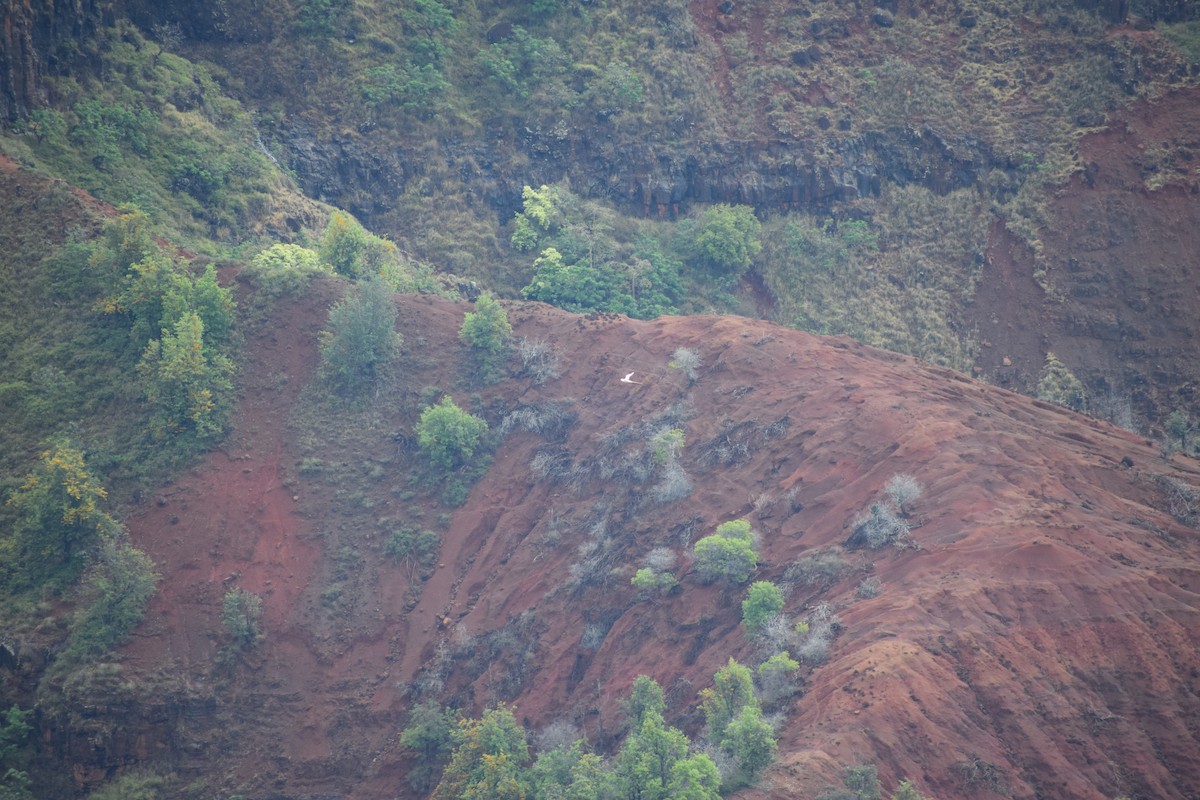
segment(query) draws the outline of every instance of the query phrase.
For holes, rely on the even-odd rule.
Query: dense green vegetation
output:
[[[683,733],[665,722],[666,705],[661,687],[644,674],[636,679],[626,705],[629,715],[627,732],[618,750],[608,759],[591,751],[586,739],[566,737],[543,748],[534,757],[525,731],[507,707],[487,709],[479,719],[462,718],[452,726],[450,713],[427,704],[416,707],[400,741],[428,761],[419,768],[420,784],[430,784],[428,765],[447,762],[432,797],[447,800],[466,798],[552,798],[655,800],[718,800],[722,792],[753,782],[776,752],[772,727],[764,721],[748,683],[739,686],[751,694],[714,689],[712,704],[724,703],[730,717],[713,743],[729,756],[726,776],[714,760]],[[740,666],[732,662],[715,677],[720,687],[728,683],[726,672]]]

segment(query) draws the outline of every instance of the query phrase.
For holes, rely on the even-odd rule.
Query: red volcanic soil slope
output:
[[[761,656],[739,625],[743,588],[701,583],[692,568],[691,545],[723,521],[746,517],[761,537],[761,562],[754,577],[788,586],[786,613],[798,620],[824,602],[841,619],[827,661],[802,666],[802,691],[783,704],[778,762],[745,797],[813,797],[850,765],[875,763],[887,790],[907,776],[931,797],[1200,797],[1200,567],[1196,519],[1200,465],[1181,456],[1166,461],[1148,442],[1121,429],[901,356],[735,317],[664,318],[644,323],[616,316],[578,317],[539,304],[507,303],[515,334],[556,349],[562,376],[540,384],[520,375],[486,387],[469,385],[457,331],[468,305],[415,295],[396,298],[406,355],[368,404],[329,405],[314,388],[317,334],[337,287],[322,283],[302,298],[284,300],[248,338],[244,392],[229,440],[129,520],[133,537],[159,564],[164,578],[147,620],[123,656],[126,676],[170,676],[189,709],[174,720],[167,758],[180,779],[253,796],[386,798],[419,796],[405,781],[413,759],[396,741],[413,701],[433,697],[472,712],[506,701],[532,731],[565,719],[603,750],[620,741],[621,701],[637,674],[653,675],[666,689],[671,721],[700,736],[696,695],[731,655],[753,666]],[[444,487],[428,480],[411,431],[422,406],[444,391],[504,432],[487,469],[458,509],[438,504]],[[884,482],[900,472],[913,475],[925,489],[911,509],[913,548],[843,549],[857,515],[881,499]],[[255,650],[232,656],[219,621],[222,596],[233,586],[260,594],[265,602],[265,642]],[[404,525],[439,532],[440,556],[426,568],[385,555],[386,536]],[[647,600],[628,584],[635,569],[656,547],[682,583],[672,594]],[[648,452],[648,438],[671,426],[687,436],[678,460],[691,490]],[[824,580],[807,580],[795,564],[818,553],[843,566]],[[694,381],[668,364],[682,346],[703,360]],[[858,591],[867,577],[878,580],[878,594]]]

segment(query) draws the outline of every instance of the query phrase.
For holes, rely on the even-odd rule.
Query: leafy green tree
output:
[[[5,712],[0,715],[0,800],[33,800],[32,783],[25,771],[18,768],[18,757],[29,742],[34,729],[26,721],[32,710],[22,711],[15,703]]]
[[[758,556],[752,531],[748,522],[744,520],[735,520],[719,525],[714,535],[702,538],[694,545],[695,566],[701,578],[707,581],[724,579],[736,584],[744,583],[756,566]]]
[[[542,235],[557,229],[562,223],[561,200],[558,187],[543,185],[536,190],[526,184],[523,189],[523,211],[516,214],[514,218],[514,231],[510,241],[516,249],[523,251],[533,250],[538,244]]]
[[[614,777],[620,797],[630,800],[668,800],[674,766],[688,755],[689,743],[685,735],[677,729],[666,725],[660,713],[648,711],[643,717],[641,725],[630,733],[617,756],[614,771]]]
[[[410,713],[408,726],[402,731],[399,742],[402,746],[416,752],[417,758],[408,776],[409,782],[417,791],[426,792],[433,786],[434,780],[448,759],[453,749],[453,736],[457,715],[450,709],[444,708],[434,701],[427,700],[415,706]]]
[[[762,248],[760,223],[749,206],[718,204],[708,209],[701,215],[694,228],[694,239],[692,247],[696,260],[702,265],[719,274],[738,278],[752,265]]]
[[[1080,412],[1087,412],[1087,395],[1082,383],[1054,353],[1048,351],[1043,369],[1036,388],[1037,396],[1040,400],[1056,403]]]
[[[108,494],[87,466],[83,453],[66,442],[58,442],[42,453],[37,465],[6,503],[16,514],[13,531],[20,566],[15,568],[12,578],[17,587],[39,586],[53,577],[67,582],[79,574],[102,533],[114,530],[119,524],[100,508]]]
[[[772,582],[766,581],[757,581],[751,585],[742,604],[743,616],[743,624],[750,635],[755,635],[766,621],[783,610],[784,600],[782,590]]]
[[[778,748],[772,727],[764,720],[757,704],[747,703],[725,728],[721,741],[721,748],[734,758],[738,772],[736,782],[740,784],[752,784],[772,761]]]
[[[534,264],[534,273],[530,283],[522,289],[522,297],[548,303],[572,312],[583,312],[595,309],[608,310],[618,310],[616,299],[621,295],[623,279],[614,269],[603,265],[594,267],[583,263],[567,263],[562,253],[554,246],[545,248]]]
[[[33,784],[25,771],[9,767],[0,778],[0,800],[35,800],[32,790]]]
[[[481,378],[486,382],[493,382],[498,378],[501,366],[508,353],[513,331],[504,309],[491,294],[484,292],[475,303],[475,310],[465,314],[459,333],[460,339],[471,348]]]
[[[486,421],[473,415],[457,406],[449,396],[444,396],[437,405],[428,407],[422,413],[416,428],[420,448],[433,464],[447,471],[451,471],[470,460],[488,426]]]
[[[24,747],[33,731],[33,727],[26,722],[26,718],[32,713],[32,709],[23,711],[14,703],[0,718],[0,767],[9,768],[20,749]]]
[[[872,764],[862,764],[862,765],[846,768],[843,773],[843,782],[848,789],[853,792],[857,800],[880,800],[881,794],[881,786],[878,779],[876,767]]]
[[[696,754],[678,761],[671,767],[671,776],[667,796],[672,800],[718,800],[721,780],[718,768],[707,754]]]
[[[215,268],[210,263],[199,278],[187,283],[182,297],[167,296],[165,303],[163,328],[167,328],[189,311],[195,312],[203,322],[207,346],[221,347],[228,342],[236,308],[231,291],[218,283]]]
[[[172,332],[163,332],[161,340],[152,340],[147,346],[138,365],[138,373],[147,399],[155,409],[150,428],[158,439],[189,430],[199,439],[211,438],[222,432],[232,405],[230,376],[233,371],[232,362],[222,354],[205,349],[204,324],[198,313],[189,310],[176,323]]]
[[[335,391],[348,396],[360,395],[374,387],[384,367],[396,358],[403,339],[395,330],[396,310],[390,290],[382,280],[373,279],[364,281],[350,288],[345,297],[332,307],[329,314],[327,329],[320,334],[321,374]]]
[[[487,709],[480,719],[463,719],[453,734],[455,746],[449,762],[433,795],[435,800],[461,800],[466,797],[481,800],[525,800],[528,789],[522,770],[529,761],[529,752],[525,732],[509,708]]]
[[[449,8],[437,0],[410,0],[401,14],[402,23],[407,31],[419,35],[408,44],[419,64],[440,62],[447,51],[445,41],[453,36],[460,25]]]
[[[714,684],[700,692],[701,706],[705,716],[710,738],[718,744],[723,741],[727,727],[741,712],[747,706],[758,706],[758,702],[754,694],[752,677],[749,668],[735,660],[731,657],[726,665],[714,673]]]
[[[197,313],[204,324],[208,346],[221,346],[227,342],[236,306],[231,291],[218,283],[214,267],[210,263],[200,277],[194,277],[175,260],[166,256],[149,237],[147,224],[139,212],[129,213],[114,223],[93,251],[91,262],[109,273],[107,295],[96,304],[103,313],[124,317],[127,321],[133,341],[140,348],[169,331],[189,312]],[[136,260],[120,263],[129,256]]]
[[[664,695],[660,685],[653,679],[645,675],[639,675],[635,680],[632,687],[630,696],[626,702],[626,708],[631,718],[631,727],[636,730],[640,728],[647,715],[652,714],[662,715],[666,710]]]
[[[187,295],[187,278],[177,270],[172,262],[161,254],[155,254],[128,266],[128,271],[123,280],[119,292],[101,301],[98,308],[106,314],[122,315],[127,317],[131,336],[138,346],[143,347],[150,341],[159,337],[164,328],[169,329],[181,314],[177,314],[174,319],[167,320],[164,305],[165,298],[170,295],[177,299]]]
[[[69,656],[79,659],[91,659],[110,650],[123,642],[143,618],[148,600],[154,592],[158,578],[153,561],[143,552],[134,547],[121,535],[110,535],[103,538],[96,563],[85,586],[85,596],[89,598],[88,603],[71,622],[71,637],[68,647]]]
[[[319,250],[320,260],[332,266],[335,272],[346,277],[356,278],[379,277],[390,263],[400,260],[399,252],[393,243],[370,233],[348,213],[336,210],[331,216],[323,235]]]
[[[262,620],[263,614],[262,598],[257,595],[239,588],[233,588],[226,592],[223,599],[221,620],[237,648],[252,648],[261,643],[265,637]]]

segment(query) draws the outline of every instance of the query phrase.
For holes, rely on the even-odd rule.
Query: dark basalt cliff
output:
[[[14,120],[47,102],[46,76],[63,71],[74,65],[80,52],[80,44],[93,36],[98,27],[111,21],[112,4],[103,0],[70,0],[51,2],[37,2],[33,0],[4,0],[0,37],[0,112],[6,120]]]

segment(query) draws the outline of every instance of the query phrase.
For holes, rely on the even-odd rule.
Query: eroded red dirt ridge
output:
[[[406,477],[421,468],[411,434],[422,387],[458,385],[463,354],[456,333],[468,305],[420,297],[397,298],[407,350],[401,383],[371,407],[372,424],[393,434],[357,442],[354,456],[385,471],[351,515],[334,487],[304,474],[303,457],[357,463],[311,439],[299,443],[288,421],[312,377],[329,291],[286,302],[251,341],[245,390],[230,440],[130,521],[133,537],[161,565],[162,587],[125,663],[131,674],[168,670],[212,698],[210,712],[178,723],[191,750],[177,758],[180,769],[278,797],[408,797],[409,757],[396,740],[414,696],[453,700],[470,713],[508,701],[531,729],[567,719],[603,748],[621,734],[620,700],[639,673],[663,684],[675,722],[697,735],[696,694],[730,656],[758,663],[739,623],[742,590],[699,583],[691,569],[691,544],[723,521],[745,516],[760,535],[762,559],[754,578],[783,582],[793,562],[846,541],[856,515],[878,500],[889,477],[909,472],[925,487],[912,509],[916,548],[845,551],[846,568],[827,585],[793,583],[786,609],[796,620],[826,602],[842,621],[827,662],[805,671],[803,693],[788,705],[777,764],[747,797],[812,797],[850,764],[875,763],[887,787],[908,776],[933,797],[1184,797],[1200,795],[1199,544],[1182,505],[1200,483],[1200,466],[1180,456],[1167,461],[1142,437],[893,353],[733,317],[665,318],[645,323],[615,316],[577,317],[537,304],[507,304],[517,336],[547,341],[559,351],[562,375],[539,386],[526,376],[451,393],[485,412],[494,428],[518,406],[565,409],[575,421],[548,434],[513,426],[465,504],[443,519],[441,555],[425,577],[385,555],[371,532],[380,518],[432,520],[442,513]],[[267,640],[235,664],[221,663],[220,598],[233,585],[263,595]],[[650,431],[678,426],[687,439],[678,461],[693,486],[685,498],[664,500],[661,472],[631,473]],[[654,547],[670,551],[683,591],[646,601],[628,584],[634,570]],[[328,531],[363,530],[353,569],[337,573]],[[681,346],[703,360],[694,382],[668,364]],[[335,578],[355,600],[331,613],[328,590]],[[857,587],[868,577],[878,580],[878,594],[863,599]]]

